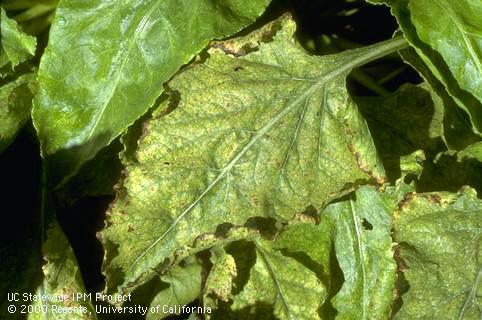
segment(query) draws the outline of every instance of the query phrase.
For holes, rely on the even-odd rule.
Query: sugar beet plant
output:
[[[273,1],[265,0],[133,0],[119,1],[81,0],[8,0],[1,3],[0,42],[0,139],[4,233],[0,250],[2,306],[1,319],[377,319],[482,319],[482,200],[482,3],[478,0]],[[88,242],[103,248],[102,266],[95,251],[84,253]],[[374,41],[368,33],[382,32],[392,22],[384,41]],[[357,31],[364,11],[372,14],[361,22],[373,27]],[[86,229],[83,215],[98,214]],[[309,22],[316,32],[307,31],[307,14],[316,17]],[[342,28],[323,29],[330,22]],[[10,199],[22,199],[9,209]],[[92,280],[93,273],[104,278]]]

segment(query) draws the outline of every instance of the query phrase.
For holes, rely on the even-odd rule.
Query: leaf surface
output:
[[[188,62],[214,38],[221,38],[233,34],[254,21],[263,11],[269,0],[253,0],[248,2],[237,0],[224,0],[220,1],[198,0],[187,2],[176,0],[130,0],[121,2],[96,0],[87,2],[82,0],[67,0],[59,3],[50,32],[49,44],[42,58],[38,75],[41,90],[36,98],[33,113],[34,123],[40,139],[43,155],[49,159],[53,182],[58,183],[67,179],[77,171],[84,162],[94,157],[97,152],[108,144],[151,107],[163,90],[163,85],[180,67]]]
[[[179,248],[189,246],[201,235],[214,233],[218,225],[225,223],[242,225],[251,217],[270,217],[284,222],[310,205],[320,209],[330,201],[350,191],[355,183],[384,182],[384,171],[378,160],[367,126],[345,89],[345,77],[354,66],[405,46],[404,41],[396,39],[379,45],[323,57],[314,57],[305,53],[294,39],[295,23],[287,18],[275,22],[247,37],[218,44],[208,52],[210,56],[205,61],[193,64],[169,83],[172,99],[179,104],[170,114],[164,116],[162,108],[145,127],[146,134],[139,142],[136,161],[127,164],[127,175],[110,213],[106,228],[101,234],[107,254],[104,266],[109,290],[116,288],[129,290],[138,284],[138,279],[174,255]],[[271,36],[272,41],[262,42]],[[172,101],[165,106],[172,107]]]
[[[447,90],[461,108],[467,111],[476,129],[480,134],[482,127],[482,8],[480,2],[476,0],[385,0],[392,8],[392,12],[396,17],[408,41],[413,45],[421,59],[425,62],[437,79],[443,83]],[[438,28],[433,26],[442,26]]]
[[[188,262],[183,266],[178,265],[168,271],[165,275],[161,277],[161,280],[169,284],[169,287],[161,291],[155,296],[150,305],[150,310],[159,306],[159,313],[155,313],[149,312],[146,316],[146,320],[156,320],[163,319],[173,314],[179,314],[177,313],[164,313],[164,306],[171,308],[182,306],[187,305],[201,295],[201,284],[202,280],[201,273],[203,267],[194,260]]]
[[[479,161],[480,162],[482,162],[482,142],[478,142],[468,146],[464,149],[459,152],[458,152],[457,156],[459,160],[462,160],[467,158],[471,159],[475,159]]]
[[[0,153],[7,148],[30,117],[33,94],[33,82],[35,78],[35,74],[25,74],[15,80],[0,87]]]
[[[37,42],[36,38],[28,35],[21,31],[15,20],[9,18],[3,8],[0,8],[0,78],[11,73],[15,67],[21,63],[26,61],[34,56],[36,48]]]
[[[466,188],[458,194],[444,193],[410,194],[396,213],[394,223],[394,240],[400,244],[400,256],[403,274],[410,287],[407,293],[402,296],[403,302],[400,312],[396,315],[396,319],[480,319],[481,315],[482,298],[480,294],[482,286],[481,239],[482,231],[482,201],[476,197],[475,190]]]
[[[444,85],[434,74],[429,67],[413,48],[401,50],[400,54],[404,60],[417,70],[427,83],[420,86],[430,93],[433,102],[434,112],[433,120],[429,130],[431,134],[440,136],[444,141],[449,150],[459,150],[476,141],[480,141],[480,136],[476,134],[476,130],[473,126],[468,115],[458,105],[456,100],[448,92]]]
[[[229,301],[233,287],[233,280],[237,275],[236,263],[232,255],[226,253],[224,249],[215,247],[211,250],[212,252],[211,261],[213,265],[206,280],[203,291],[203,300],[204,306],[214,308],[217,306],[217,299],[225,302]]]
[[[47,239],[42,247],[43,257],[46,263],[42,268],[43,280],[35,292],[36,296],[45,295],[51,297],[50,301],[37,301],[32,304],[36,312],[29,313],[27,319],[30,320],[43,320],[47,318],[55,320],[65,320],[69,319],[80,320],[93,320],[97,319],[95,311],[90,299],[86,298],[76,302],[72,298],[74,294],[81,294],[85,293],[82,277],[73,251],[68,241],[57,222],[55,221],[51,223],[47,233]],[[41,311],[36,308],[47,308]],[[71,307],[71,311],[67,312]]]
[[[257,303],[263,303],[272,307],[276,318],[282,320],[286,319],[293,320],[311,320],[320,319],[317,310],[324,300],[326,296],[326,291],[321,282],[314,273],[292,258],[284,256],[279,252],[272,249],[270,242],[260,240],[255,242],[256,261],[249,273],[249,278],[242,291],[233,297],[233,303],[231,307],[234,311],[243,309],[245,316],[249,318],[251,311],[255,311]]]
[[[356,200],[349,200],[328,206],[327,211],[333,211],[338,217],[336,228],[335,243],[336,256],[343,272],[345,281],[340,291],[331,301],[338,312],[336,319],[385,319],[389,317],[392,301],[392,294],[395,286],[396,270],[396,264],[393,258],[391,230],[391,212],[394,203],[390,196],[382,194],[368,187],[362,187],[356,191]]]

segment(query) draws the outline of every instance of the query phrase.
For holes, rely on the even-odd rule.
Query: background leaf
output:
[[[34,87],[35,74],[32,73],[21,76],[17,79],[0,87],[0,153],[11,144],[18,133],[29,119],[31,110]]]
[[[150,305],[150,308],[155,308],[159,306],[160,313],[149,313],[145,316],[147,320],[156,320],[163,319],[172,314],[179,314],[177,313],[163,313],[164,306],[167,306],[171,308],[187,305],[194,300],[201,296],[201,283],[202,279],[201,274],[202,270],[202,266],[193,259],[191,259],[182,266],[178,265],[167,272],[161,279],[165,282],[169,284],[169,287],[159,292],[154,298]]]
[[[21,63],[26,61],[34,56],[37,42],[35,37],[30,36],[22,32],[15,21],[7,16],[4,9],[0,7],[0,78],[8,74],[12,73],[14,68]]]
[[[392,12],[396,17],[405,36],[437,79],[443,83],[446,89],[460,107],[467,111],[473,124],[480,134],[482,127],[482,25],[479,20],[482,15],[482,7],[478,1],[470,0],[460,0],[456,1],[444,0],[389,0],[385,1],[392,7]],[[440,28],[433,28],[438,25],[444,26]]]
[[[414,194],[409,195],[395,215],[394,228],[394,238],[400,245],[400,263],[405,278],[410,286],[408,292],[402,296],[403,302],[400,312],[396,315],[396,319],[423,319],[427,318],[446,319],[479,319],[482,315],[481,311],[482,301],[480,294],[482,275],[481,253],[482,203],[473,190],[468,188],[458,194],[442,193]]]
[[[184,3],[177,0],[162,1],[158,0],[131,0],[120,3],[100,1],[66,0],[59,4],[51,29],[49,44],[42,58],[39,71],[40,91],[35,101],[33,118],[41,143],[43,155],[48,158],[52,182],[56,184],[67,179],[77,171],[84,162],[94,157],[97,152],[108,144],[151,107],[162,91],[162,85],[184,64],[188,62],[214,38],[221,38],[234,33],[251,23],[262,13],[269,0],[253,0],[248,2],[236,0],[211,1],[201,0]]]
[[[52,222],[48,230],[46,242],[42,246],[43,257],[46,263],[42,268],[43,274],[43,280],[34,293],[38,295],[46,295],[54,299],[51,301],[37,301],[32,303],[34,308],[48,308],[38,312],[29,313],[27,319],[30,320],[42,320],[46,318],[56,320],[68,319],[83,320],[93,320],[97,319],[91,300],[87,298],[80,301],[73,301],[72,295],[85,293],[80,271],[73,251],[69,243],[57,222]],[[77,312],[61,312],[69,308],[76,308]],[[60,296],[65,296],[69,299],[62,301],[55,299]],[[43,311],[48,309],[48,313]]]
[[[249,279],[241,292],[233,297],[233,303],[231,307],[233,311],[243,310],[244,318],[249,318],[251,314],[256,314],[256,306],[258,303],[265,304],[273,308],[274,315],[281,320],[288,319],[292,320],[299,319],[307,319],[311,320],[320,319],[317,313],[318,307],[322,304],[326,294],[325,289],[315,274],[294,259],[287,257],[272,249],[269,242],[261,241],[255,241],[256,261],[249,274]]]

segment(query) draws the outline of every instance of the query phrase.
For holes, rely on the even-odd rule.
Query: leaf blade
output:
[[[238,31],[260,15],[269,1],[265,0],[255,0],[244,6],[237,0],[224,1],[217,3],[201,0],[186,5],[175,0],[167,1],[154,0],[146,1],[130,0],[120,4],[112,2],[71,0],[60,2],[51,30],[49,46],[42,58],[39,71],[40,92],[35,101],[33,114],[34,122],[41,142],[43,154],[59,172],[53,176],[54,183],[62,182],[75,173],[85,161],[89,160],[102,148],[108,144],[151,107],[162,91],[162,86],[182,65],[186,63],[212,39],[226,36]]]

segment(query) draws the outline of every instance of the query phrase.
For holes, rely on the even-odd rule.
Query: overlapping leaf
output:
[[[482,7],[477,0],[460,0],[456,1],[446,0],[375,0],[372,2],[379,3],[383,2],[390,5],[406,37],[414,47],[421,58],[427,65],[436,78],[443,83],[446,89],[456,101],[460,107],[467,111],[477,131],[482,131],[482,27],[481,19]]]
[[[35,76],[34,74],[26,74],[19,77],[19,78],[0,87],[0,152],[10,145],[14,138],[30,117],[33,94],[33,83]]]
[[[1,77],[12,72],[14,67],[34,56],[37,42],[35,37],[30,36],[21,31],[15,21],[7,16],[4,9],[0,7],[0,77]]]
[[[475,159],[479,161],[480,162],[482,162],[482,142],[478,142],[468,146],[457,154],[459,160],[468,159]]]
[[[429,92],[432,98],[434,113],[433,122],[430,128],[430,132],[441,137],[444,141],[448,149],[460,150],[468,145],[481,140],[480,136],[476,134],[476,130],[473,127],[468,116],[463,110],[459,108],[455,99],[449,95],[443,84],[433,73],[425,62],[420,57],[414,49],[410,48],[405,50],[399,51],[404,60],[416,69],[427,82],[422,87]]]
[[[248,318],[257,312],[257,304],[264,304],[273,309],[273,312],[277,319],[283,320],[287,319],[292,320],[311,320],[320,319],[317,310],[323,302],[326,296],[326,291],[321,282],[312,271],[305,267],[294,259],[289,257],[283,256],[280,252],[273,250],[270,243],[266,241],[255,241],[256,260],[249,273],[249,278],[242,291],[233,297],[233,303],[230,308],[234,311],[243,310],[244,317]]]
[[[332,205],[327,210],[333,210],[338,217],[336,227],[335,244],[336,256],[343,272],[345,281],[340,291],[333,299],[333,305],[338,311],[337,319],[387,319],[390,313],[392,301],[392,295],[395,285],[395,277],[396,265],[393,259],[391,232],[391,215],[393,202],[383,198],[383,195],[370,188],[361,188],[356,193],[356,201],[350,200]]]
[[[47,233],[47,239],[42,248],[43,257],[47,263],[42,267],[43,275],[43,280],[35,292],[36,295],[42,295],[50,297],[50,300],[45,301],[39,300],[33,303],[34,312],[28,314],[27,320],[41,320],[45,319],[62,320],[72,319],[77,320],[93,320],[97,319],[91,300],[87,298],[83,299],[75,300],[73,298],[75,294],[83,294],[85,291],[79,267],[73,251],[69,243],[57,222],[53,222],[50,227]]]
[[[313,57],[305,53],[294,40],[295,22],[287,18],[275,22],[247,37],[218,44],[208,52],[209,57],[187,69],[170,82],[171,101],[163,107],[177,107],[165,117],[162,108],[147,125],[137,152],[137,161],[128,164],[126,178],[111,209],[106,229],[101,234],[106,251],[105,270],[109,291],[115,289],[129,290],[139,284],[138,279],[174,255],[177,249],[191,245],[199,235],[215,232],[218,225],[225,223],[239,225],[256,216],[287,220],[310,205],[320,209],[333,199],[349,192],[356,183],[384,180],[383,169],[378,161],[367,126],[345,88],[345,77],[353,67],[405,46],[404,40],[397,39],[374,46],[325,57]]]
[[[467,188],[458,194],[442,193],[410,194],[403,202],[400,209],[395,216],[394,227],[395,240],[400,244],[400,255],[402,270],[405,278],[409,285],[409,291],[402,296],[403,302],[400,312],[396,315],[396,319],[479,319],[482,315],[482,299],[480,295],[482,284],[481,240],[482,230],[482,201],[476,198],[474,190]]]
[[[365,116],[379,154],[383,162],[387,175],[394,182],[401,174],[401,157],[407,156],[420,149],[433,153],[437,152],[444,147],[442,142],[445,138],[443,128],[443,114],[438,110],[439,106],[432,98],[430,88],[425,85],[405,85],[392,94],[382,97],[363,97],[356,100],[361,112]]]
[[[179,306],[187,305],[201,295],[202,270],[202,266],[195,261],[189,261],[183,266],[178,265],[170,270],[167,274],[161,277],[163,281],[169,284],[169,287],[159,292],[152,301],[150,307],[150,312],[146,316],[146,320],[156,320],[163,319],[175,313],[164,312],[170,309],[179,310]],[[151,311],[155,309],[155,313]]]
[[[236,32],[254,21],[263,11],[269,0],[254,0],[250,1],[228,0],[219,1],[197,0],[188,2],[153,0],[132,0],[120,2],[102,1],[65,0],[59,4],[51,29],[49,44],[42,58],[39,71],[40,92],[36,99],[33,116],[41,143],[43,155],[49,159],[53,183],[57,183],[75,173],[84,162],[92,158],[102,148],[106,146],[152,106],[162,91],[162,85],[184,64],[188,62],[214,38],[221,38]]]

